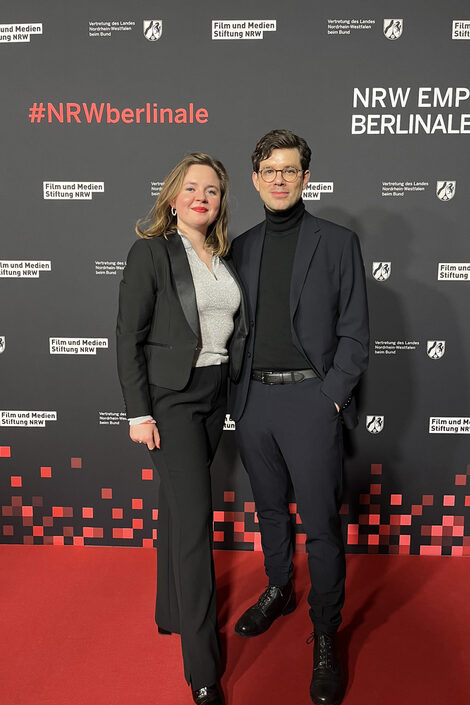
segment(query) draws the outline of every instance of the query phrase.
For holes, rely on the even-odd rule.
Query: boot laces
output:
[[[275,586],[268,586],[265,590],[260,596],[257,602],[257,606],[262,610],[275,596],[275,591],[279,590],[283,594],[279,587]]]
[[[318,651],[318,658],[314,668],[321,668],[334,669],[335,665],[335,661],[333,649],[333,641],[327,634],[317,634],[315,639],[315,632],[312,632],[306,640],[306,644],[308,645],[315,641],[315,646]]]
[[[332,669],[334,665],[333,650],[333,643],[331,639],[323,635],[319,637],[319,653],[318,666],[327,668]]]

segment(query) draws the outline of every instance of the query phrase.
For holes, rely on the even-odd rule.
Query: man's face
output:
[[[301,169],[300,155],[298,148],[289,148],[287,149],[274,149],[268,158],[260,162],[259,168],[259,172],[252,172],[253,183],[263,201],[268,209],[274,211],[279,211],[286,210],[297,202],[300,198],[303,190],[309,179],[310,173],[308,170],[304,172],[299,171],[295,181],[287,181],[280,170],[290,167],[296,169]],[[264,181],[260,173],[266,166],[278,171],[273,181],[268,183]]]

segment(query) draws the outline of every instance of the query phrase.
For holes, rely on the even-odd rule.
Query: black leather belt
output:
[[[300,382],[307,379],[319,377],[313,369],[302,369],[304,370],[280,371],[276,372],[272,371],[256,370],[252,371],[251,378],[256,381],[271,385],[276,384],[286,384]]]

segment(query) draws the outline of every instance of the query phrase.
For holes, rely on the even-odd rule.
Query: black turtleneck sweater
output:
[[[257,304],[253,370],[286,370],[305,369],[309,364],[293,344],[292,339],[290,317],[290,288],[292,269],[300,225],[305,210],[302,198],[295,204],[285,211],[271,211],[265,208],[266,220],[266,231],[261,262]]]

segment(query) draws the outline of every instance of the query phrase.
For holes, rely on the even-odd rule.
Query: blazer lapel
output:
[[[252,315],[256,316],[256,311],[260,270],[262,253],[266,229],[266,222],[264,221],[254,228],[253,231],[249,237],[249,241],[251,246],[248,253],[249,261],[247,269],[247,295],[251,308]]]
[[[292,272],[290,295],[290,307],[291,321],[293,321],[307,273],[312,259],[321,237],[320,228],[316,219],[306,212],[302,220],[299,232]]]
[[[177,233],[170,233],[167,238],[167,246],[170,258],[171,267],[179,299],[185,316],[190,327],[199,340],[200,334],[199,321],[195,290],[191,272],[185,249],[180,237]]]

